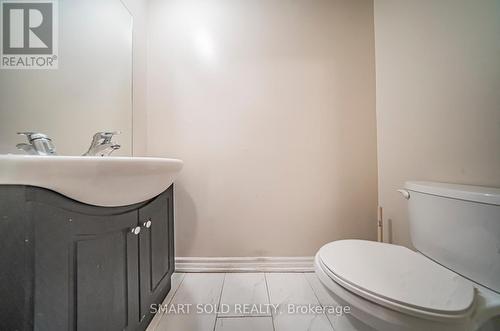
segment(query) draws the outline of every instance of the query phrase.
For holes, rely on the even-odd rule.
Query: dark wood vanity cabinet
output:
[[[141,220],[144,231],[141,232],[139,241],[140,263],[140,303],[139,311],[141,319],[145,319],[150,314],[151,304],[161,302],[170,289],[170,276],[174,269],[175,262],[173,256],[174,246],[172,222],[166,222],[164,220],[173,219],[173,197],[171,192],[153,201],[139,210],[139,219]],[[172,238],[166,241],[165,238]]]
[[[173,186],[151,201],[131,206],[107,208],[91,206],[76,202],[51,191],[27,186],[0,186],[0,232],[2,269],[0,273],[0,330],[79,330],[105,331],[120,330],[145,330],[154,315],[150,313],[150,304],[160,304],[170,289],[170,281],[174,268],[173,203]]]

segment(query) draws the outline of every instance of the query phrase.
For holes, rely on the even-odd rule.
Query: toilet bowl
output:
[[[495,189],[436,183],[407,182],[405,194],[411,205],[409,218],[413,243],[419,253],[402,246],[362,240],[338,240],[325,245],[317,252],[315,259],[315,271],[320,281],[332,298],[340,305],[349,306],[351,311],[335,322],[338,330],[406,330],[457,331],[476,330],[487,331],[500,330],[500,255],[497,251],[500,246],[500,190]]]
[[[315,258],[315,271],[320,281],[337,303],[351,308],[350,317],[357,320],[356,326],[350,329],[357,330],[426,330],[447,331],[476,330],[495,316],[500,314],[500,294],[472,282],[420,254],[401,246],[360,240],[341,240],[322,246]]]

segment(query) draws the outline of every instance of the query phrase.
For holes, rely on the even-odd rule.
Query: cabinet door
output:
[[[33,297],[32,293],[33,287],[33,231],[29,216],[29,210],[24,203],[25,195],[25,187],[10,185],[0,185],[0,241],[1,245],[0,254],[0,330],[9,330],[28,331],[33,330]]]
[[[138,211],[131,211],[116,215],[92,215],[92,207],[85,208],[87,213],[81,213],[47,205],[40,205],[37,209],[37,217],[41,222],[35,222],[35,268],[36,272],[35,283],[35,321],[36,329],[53,331],[62,330],[104,330],[108,331],[135,330],[139,323],[138,298],[138,237],[129,230],[137,225]]]
[[[141,304],[140,311],[142,322],[147,323],[153,316],[150,312],[150,305],[154,303],[160,303],[166,295],[170,289],[170,277],[174,270],[173,223],[173,186],[147,205],[139,210],[139,221],[142,228],[139,239],[140,243],[140,290]]]

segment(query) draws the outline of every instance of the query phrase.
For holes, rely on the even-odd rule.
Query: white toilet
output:
[[[351,307],[351,313],[343,315],[335,323],[336,330],[427,330],[452,331],[469,330],[500,330],[500,189],[429,182],[407,182],[404,190],[400,190],[408,201],[410,231],[413,244],[419,253],[401,246],[361,240],[341,240],[327,244],[320,249],[315,258],[315,271],[327,291],[338,304]]]

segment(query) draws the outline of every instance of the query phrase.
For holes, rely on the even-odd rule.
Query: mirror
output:
[[[131,14],[120,0],[59,0],[54,15],[57,15],[58,68],[49,70],[45,69],[0,69],[0,153],[24,154],[16,148],[16,144],[26,142],[25,138],[15,133],[23,131],[33,131],[47,134],[54,141],[58,155],[82,155],[89,148],[93,134],[100,131],[121,131],[113,140],[122,147],[112,155],[132,155],[132,32],[133,20]]]

